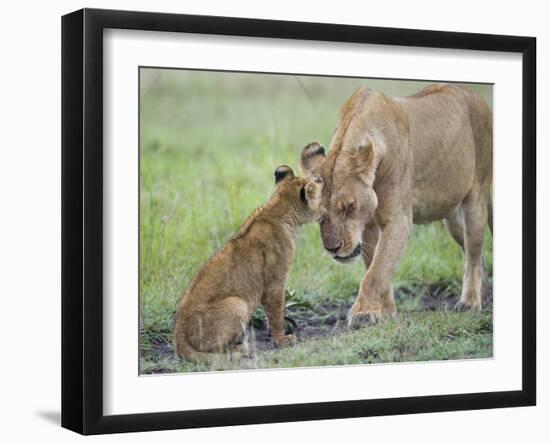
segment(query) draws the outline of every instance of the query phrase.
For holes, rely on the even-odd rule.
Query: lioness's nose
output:
[[[331,253],[335,253],[339,250],[342,245],[343,242],[341,241],[337,246],[333,248],[325,246],[324,246],[327,251]]]

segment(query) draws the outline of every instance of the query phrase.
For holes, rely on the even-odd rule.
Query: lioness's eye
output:
[[[348,204],[343,208],[343,212],[344,216],[349,216],[354,211],[356,206],[355,203],[356,202],[352,202]]]

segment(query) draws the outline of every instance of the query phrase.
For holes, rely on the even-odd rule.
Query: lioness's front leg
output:
[[[372,263],[378,242],[380,230],[375,220],[373,218],[365,228],[362,235],[362,256],[367,271]],[[393,295],[393,288],[390,282],[390,290],[385,293],[382,297],[382,304],[381,313],[382,317],[386,316],[393,317],[396,311]]]
[[[395,312],[395,305],[391,281],[408,239],[412,223],[411,216],[405,213],[401,212],[380,227],[379,238],[372,262],[361,282],[358,295],[348,315],[348,325],[352,328],[358,328],[365,324],[371,324],[387,316],[393,316]]]
[[[285,296],[284,285],[270,288],[266,291],[262,300],[262,305],[266,314],[271,332],[273,342],[276,347],[280,347],[295,344],[297,338],[293,335],[285,335],[284,324]]]

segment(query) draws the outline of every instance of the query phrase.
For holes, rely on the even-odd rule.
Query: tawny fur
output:
[[[289,166],[281,166],[276,169],[277,188],[267,203],[253,212],[243,224],[235,236],[212,257],[200,270],[184,293],[177,311],[173,336],[173,344],[176,355],[191,360],[208,360],[211,354],[243,350],[243,340],[246,328],[253,313],[261,305],[266,313],[273,341],[277,347],[294,343],[296,337],[284,334],[285,285],[295,248],[295,236],[299,225],[318,220],[322,181],[296,177]]]
[[[337,261],[347,263],[362,255],[367,271],[361,283],[357,298],[348,316],[350,326],[357,326],[396,314],[391,281],[408,239],[412,223],[427,223],[442,219],[453,237],[465,252],[465,261],[462,294],[457,308],[481,309],[482,251],[485,230],[488,224],[492,232],[492,112],[479,94],[455,85],[432,85],[412,97],[392,98],[366,88],[359,89],[344,103],[326,158],[315,143],[306,146],[302,154],[302,169],[307,177],[322,177],[325,184],[322,197],[321,235],[325,247]]]

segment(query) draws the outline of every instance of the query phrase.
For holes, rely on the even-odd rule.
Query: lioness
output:
[[[194,278],[184,293],[177,311],[173,337],[173,346],[176,355],[192,360],[208,360],[210,353],[241,351],[246,347],[243,341],[245,329],[258,306],[262,305],[268,320],[274,345],[281,346],[295,343],[294,335],[284,335],[285,284],[295,249],[295,236],[299,225],[318,220],[322,183],[320,179],[310,180],[296,176],[291,168],[283,165],[275,170],[276,190],[266,204],[255,210],[242,225],[237,234],[206,263]]]
[[[308,144],[302,152],[301,165],[306,177],[321,177],[325,183],[322,194],[320,231],[325,249],[340,263],[349,263],[362,255],[367,271],[361,282],[357,298],[348,315],[349,326],[356,327],[393,315],[396,311],[391,281],[414,223],[420,224],[442,219],[454,239],[462,248],[465,256],[462,293],[456,308],[480,310],[482,301],[482,250],[485,230],[488,223],[492,233],[492,111],[478,93],[453,85],[431,85],[413,96],[392,98],[364,87],[356,91],[344,104],[326,156],[323,148],[317,143]]]

